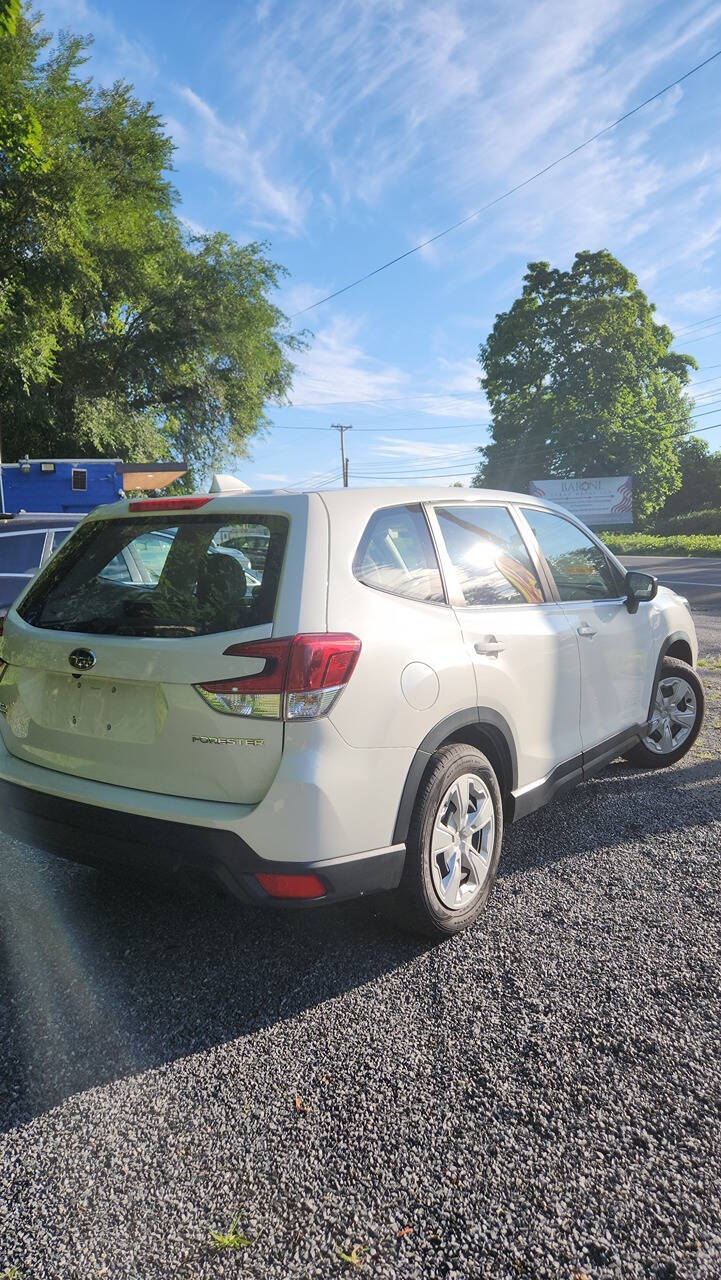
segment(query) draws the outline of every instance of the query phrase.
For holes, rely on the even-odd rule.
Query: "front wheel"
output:
[[[466,744],[453,744],[439,749],[432,758],[418,794],[408,836],[406,858],[401,883],[385,904],[396,922],[405,928],[435,938],[453,935],[473,924],[485,906],[497,873],[503,830],[503,811],[499,784],[491,764],[481,752]]]
[[[698,736],[703,722],[705,698],[702,682],[691,666],[677,659],[665,657],[657,686],[648,732],[624,757],[631,763],[640,767],[660,768],[672,765],[688,752]]]

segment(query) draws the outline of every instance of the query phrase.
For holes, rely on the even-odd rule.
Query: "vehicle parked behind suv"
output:
[[[476,920],[492,890],[505,828],[620,755],[649,768],[672,764],[689,750],[701,726],[704,703],[693,623],[686,602],[642,572],[628,572],[580,521],[544,500],[494,491],[401,488],[299,493],[257,493],[127,501],[95,510],[9,610],[0,649],[0,825],[34,844],[78,861],[211,876],[246,902],[305,906],[375,892],[403,925],[438,937],[456,932]]]
[[[80,520],[80,515],[56,514],[20,514],[0,518],[0,616],[4,616],[13,601],[35,573],[49,558]]]

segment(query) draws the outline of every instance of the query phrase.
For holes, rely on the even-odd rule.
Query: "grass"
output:
[[[11,1266],[0,1274],[0,1280],[23,1280],[21,1271],[16,1266]]]
[[[717,656],[703,657],[698,659],[697,665],[699,668],[714,669],[721,669],[721,655]]]
[[[236,1251],[252,1246],[254,1242],[237,1228],[241,1218],[237,1216],[232,1222],[227,1232],[217,1232],[210,1229],[209,1233],[210,1239],[217,1251],[229,1250]]]
[[[360,1245],[353,1245],[348,1253],[338,1245],[335,1246],[336,1256],[349,1266],[357,1267],[361,1265],[363,1261],[364,1246]]]
[[[721,534],[685,534],[663,535],[654,534],[609,532],[600,534],[601,539],[617,554],[636,555],[674,555],[687,557],[704,556],[721,556]]]

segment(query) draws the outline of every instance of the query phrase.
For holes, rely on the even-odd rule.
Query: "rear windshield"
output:
[[[64,544],[33,585],[18,610],[21,617],[34,627],[87,633],[153,637],[197,636],[262,625],[273,619],[288,529],[286,517],[266,514],[233,519],[205,515],[128,518],[92,521],[80,527]]]

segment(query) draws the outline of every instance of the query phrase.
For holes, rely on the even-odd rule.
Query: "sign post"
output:
[[[531,482],[529,489],[532,495],[546,498],[566,508],[589,526],[606,527],[610,525],[633,525],[633,483],[631,475],[619,477],[546,478]]]

